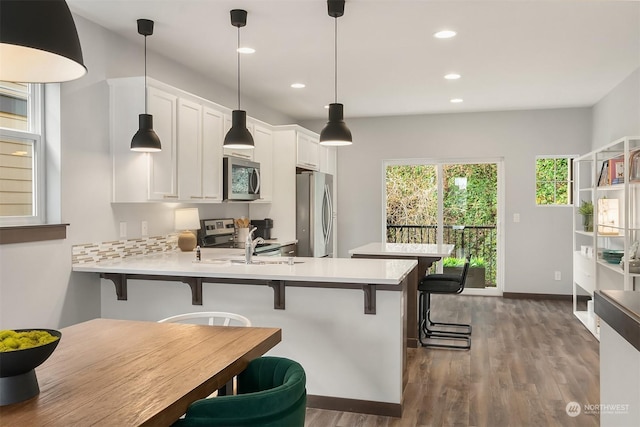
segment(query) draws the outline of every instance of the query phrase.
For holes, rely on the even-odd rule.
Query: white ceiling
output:
[[[338,102],[345,104],[345,118],[410,114],[592,106],[640,65],[640,1],[466,1],[346,0],[345,16],[338,18]],[[247,26],[240,30],[242,44],[256,48],[254,55],[241,55],[242,94],[297,119],[326,118],[327,113],[323,106],[334,101],[334,19],[328,16],[325,0],[67,0],[72,11],[141,45],[144,38],[137,33],[136,18],[155,20],[155,34],[147,39],[148,50],[158,52],[235,90],[237,29],[230,24],[229,10],[239,8],[248,10]],[[457,38],[436,40],[431,34],[445,28],[458,31]],[[448,82],[442,77],[449,72],[459,73],[463,78]],[[294,82],[304,82],[308,87],[296,90],[289,87]],[[455,97],[464,98],[463,104],[451,104],[449,100]]]

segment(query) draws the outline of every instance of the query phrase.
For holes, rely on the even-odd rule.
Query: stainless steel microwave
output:
[[[240,158],[230,156],[223,158],[223,188],[224,200],[235,201],[250,201],[260,199],[260,164],[252,161]]]

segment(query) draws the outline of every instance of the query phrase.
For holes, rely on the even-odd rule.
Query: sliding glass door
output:
[[[456,245],[451,257],[443,260],[441,268],[446,272],[453,272],[469,253],[473,259],[466,287],[469,293],[494,293],[501,289],[501,239],[500,224],[501,211],[502,159],[477,161],[469,161],[403,160],[385,162],[385,210],[386,226],[384,231],[387,242],[411,243],[446,243]]]

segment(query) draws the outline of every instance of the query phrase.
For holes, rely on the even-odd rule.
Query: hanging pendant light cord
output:
[[[147,37],[145,34],[144,39],[144,83],[145,91],[144,89],[145,95],[145,114],[147,114]]]
[[[240,46],[240,27],[238,27],[237,34],[237,75],[238,97],[238,110],[240,110],[240,54],[239,50]]]
[[[337,43],[337,18],[338,17],[334,18],[334,52],[334,91],[335,101],[333,102],[337,103],[337,95],[338,91],[337,87],[338,77],[337,78],[338,70],[337,72],[338,68],[337,62],[338,64]]]

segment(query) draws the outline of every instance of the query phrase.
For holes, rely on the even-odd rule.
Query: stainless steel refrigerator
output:
[[[318,172],[305,171],[296,175],[296,232],[298,256],[319,257],[333,257],[333,252],[333,179],[332,175]]]

